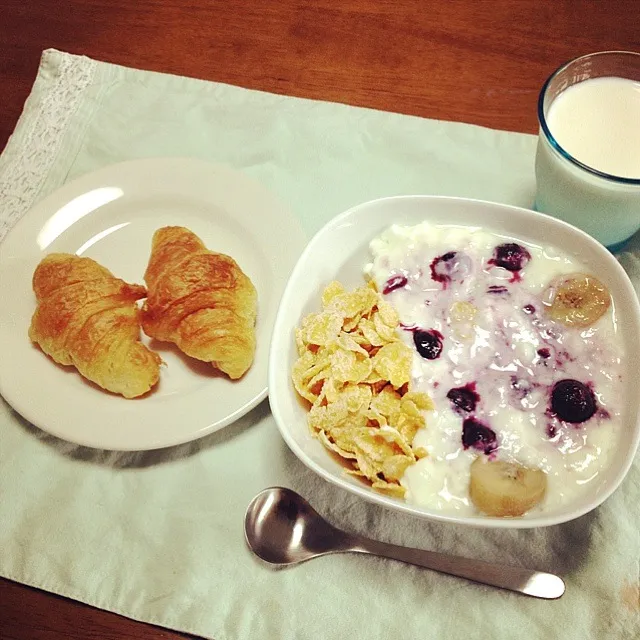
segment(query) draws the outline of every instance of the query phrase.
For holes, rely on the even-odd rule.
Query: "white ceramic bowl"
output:
[[[487,527],[524,528],[553,525],[573,519],[597,507],[619,486],[629,469],[640,439],[640,395],[637,384],[630,375],[626,375],[625,404],[621,441],[606,474],[591,483],[591,492],[574,503],[544,514],[516,519],[504,519],[481,516],[460,516],[445,514],[377,493],[357,479],[344,473],[344,469],[311,434],[307,422],[307,410],[293,388],[290,373],[297,356],[294,339],[294,329],[304,315],[320,309],[320,293],[329,280],[338,279],[350,288],[363,284],[363,267],[370,259],[369,242],[391,224],[416,224],[424,220],[440,223],[482,226],[490,230],[537,244],[554,245],[588,265],[609,288],[616,308],[628,363],[640,362],[640,305],[630,280],[615,258],[601,245],[583,232],[559,220],[528,210],[506,205],[464,199],[429,196],[405,196],[382,199],[358,205],[333,219],[314,236],[301,256],[290,277],[279,307],[271,345],[269,371],[269,395],[271,408],[281,433],[288,445],[301,461],[325,479],[363,498],[391,509],[438,521]]]

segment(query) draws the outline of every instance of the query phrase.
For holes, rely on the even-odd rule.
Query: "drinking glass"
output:
[[[539,134],[535,166],[537,191],[534,209],[564,220],[584,230],[613,251],[619,250],[640,227],[640,175],[629,177],[612,175],[585,164],[578,158],[574,157],[561,146],[548,126],[547,117],[551,106],[556,98],[569,87],[592,78],[613,77],[628,79],[639,83],[637,88],[640,92],[640,53],[620,51],[608,51],[590,54],[572,60],[561,66],[548,79],[540,92],[538,104]],[[640,117],[635,125],[640,128]]]

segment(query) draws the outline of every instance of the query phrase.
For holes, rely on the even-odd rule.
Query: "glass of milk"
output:
[[[609,51],[586,55],[566,63],[553,73],[542,88],[538,101],[539,135],[536,158],[536,209],[564,220],[584,230],[613,251],[620,249],[632,235],[640,229],[640,52]]]

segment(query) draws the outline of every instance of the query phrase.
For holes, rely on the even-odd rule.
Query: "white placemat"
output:
[[[61,442],[26,423],[3,402],[0,406],[0,575],[134,618],[219,640],[271,638],[546,638],[636,638],[640,633],[640,466],[637,461],[620,490],[598,510],[571,523],[542,530],[488,531],[432,524],[384,511],[326,484],[302,466],[282,442],[265,402],[233,426],[197,442],[172,449],[129,454],[93,450]],[[354,204],[380,196],[415,193],[449,194],[529,206],[533,199],[535,137],[246,90],[238,87],[128,69],[51,50],[44,53],[38,77],[15,132],[0,159],[0,236],[39,199],[73,177],[120,160],[156,156],[188,156],[223,162],[254,176],[285,200],[310,234],[332,216]],[[271,571],[253,558],[245,547],[242,531],[243,513],[253,494],[276,483],[289,486],[309,497],[318,510],[339,526],[392,542],[558,572],[567,580],[567,594],[557,602],[538,601],[385,560],[354,556],[329,556],[289,570]],[[638,277],[639,241],[621,260]]]

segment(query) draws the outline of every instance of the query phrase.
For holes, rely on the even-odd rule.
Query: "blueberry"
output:
[[[495,247],[493,257],[489,262],[505,269],[511,272],[518,272],[526,265],[531,258],[531,256],[527,249],[516,243],[505,243]]]
[[[487,454],[492,453],[497,447],[497,438],[495,433],[492,429],[475,418],[471,417],[465,419],[463,423],[462,443],[465,449],[473,447]]]
[[[431,360],[437,359],[441,354],[443,346],[443,337],[441,333],[435,329],[425,330],[419,329],[414,331],[413,337],[414,343],[418,352],[423,358]]]
[[[407,278],[401,275],[397,275],[388,279],[383,290],[383,294],[386,295],[397,289],[405,287],[407,283]]]
[[[537,350],[537,354],[543,359],[547,359],[551,356],[551,352],[549,348],[545,347],[544,347]]]
[[[572,423],[581,423],[586,421],[592,417],[596,411],[596,401],[593,391],[586,385],[574,379],[564,379],[554,384],[551,395],[551,410],[562,420]]]
[[[479,402],[480,398],[476,391],[475,392],[476,384],[474,383],[469,383],[463,387],[451,388],[447,394],[447,398],[451,401],[455,409],[462,412],[471,413],[475,411],[477,403]]]
[[[434,281],[443,283],[445,288],[453,279],[462,281],[471,269],[470,259],[464,254],[460,252],[451,251],[433,259],[430,265],[431,275]]]

